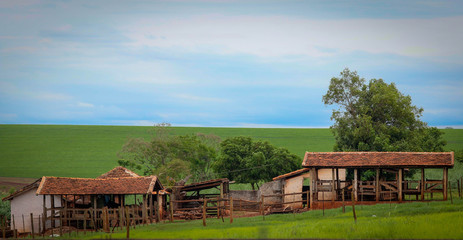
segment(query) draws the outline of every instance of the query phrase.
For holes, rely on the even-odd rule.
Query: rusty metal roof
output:
[[[285,179],[294,177],[298,176],[303,173],[307,172],[310,170],[307,168],[303,168],[292,172],[281,175],[274,178],[273,177],[273,181],[281,179]]]

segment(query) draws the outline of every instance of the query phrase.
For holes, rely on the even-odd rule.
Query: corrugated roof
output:
[[[302,165],[304,167],[342,167],[346,168],[351,167],[367,168],[372,167],[423,167],[427,168],[438,167],[453,167],[454,163],[454,152],[306,152]]]
[[[226,178],[221,178],[223,179],[215,179],[191,184],[183,186],[181,188],[182,191],[190,191],[195,190],[212,188],[213,187],[218,186],[222,183],[228,182],[230,181]]]
[[[309,171],[309,169],[308,168],[305,168],[301,169],[288,173],[278,176],[272,179],[275,180],[273,181],[280,179],[285,179],[297,176],[301,174]]]
[[[133,172],[126,168],[121,166],[118,166],[113,169],[97,177],[97,179],[106,178],[116,178],[133,177],[140,177],[139,175]]]
[[[40,187],[39,186],[40,182],[42,178],[40,178],[38,179],[32,183],[16,191],[8,196],[4,197],[2,200],[2,201],[11,200],[16,197],[32,189]]]
[[[46,177],[43,177],[39,187],[36,193],[42,195],[62,195],[66,194],[73,195],[85,195],[108,194],[146,194],[163,188],[156,176],[150,176],[148,177],[134,177],[93,179],[83,178]]]

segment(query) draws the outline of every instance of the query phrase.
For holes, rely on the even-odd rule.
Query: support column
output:
[[[420,184],[421,182],[420,186],[421,190],[421,199],[423,202],[424,198],[425,184],[425,169],[423,168],[421,168],[421,179]]]
[[[314,190],[314,186],[313,185],[314,181],[313,177],[314,179],[313,169],[310,169],[310,180],[309,193],[310,191],[309,198],[309,206],[312,210],[313,203],[313,199],[314,193],[313,195]]]
[[[54,221],[55,212],[54,207],[55,209],[54,196],[55,195],[50,195],[51,197],[51,228],[55,228],[55,219]]]
[[[337,198],[335,188],[335,171],[333,167],[332,169],[332,184],[331,182],[332,188],[331,187],[332,195],[332,201],[335,201]]]
[[[448,182],[448,169],[449,168],[445,167],[443,169],[443,199],[444,201],[447,200],[447,192],[448,188],[447,190]]]
[[[356,201],[358,201],[358,169],[354,169],[354,178],[353,183],[354,199]]]
[[[337,185],[337,189],[340,190],[341,189],[339,175],[339,170],[340,169],[336,168],[336,173]]]
[[[42,220],[43,232],[45,232],[46,228],[46,221],[47,215],[46,200],[46,195],[43,195],[43,211]]]
[[[398,174],[398,183],[397,181],[398,187],[398,200],[400,203],[403,199],[403,170],[404,169],[400,168]]]
[[[381,191],[380,182],[380,172],[381,172],[379,168],[376,169],[375,184],[376,201],[377,202],[381,201],[380,200],[380,189]]]

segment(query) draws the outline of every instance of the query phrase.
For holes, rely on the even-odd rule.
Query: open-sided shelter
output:
[[[421,196],[421,200],[424,200],[424,193],[430,193],[439,192],[443,194],[443,199],[447,200],[448,169],[454,166],[454,156],[453,152],[306,152],[302,166],[310,169],[311,183],[311,204],[320,200],[317,193],[322,192],[330,192],[335,196],[334,200],[340,200],[340,193],[344,192],[348,196],[352,194],[356,201],[360,199],[365,200],[372,199],[376,201],[389,200],[403,201],[405,195],[412,195]],[[317,175],[319,169],[329,169],[333,172],[342,168],[353,170],[353,180],[349,181],[342,181],[333,174],[331,181],[321,180]],[[437,168],[442,169],[443,173],[442,179],[425,179],[425,171],[428,168]],[[404,171],[409,169],[421,169],[421,176],[420,180],[404,180]],[[360,181],[358,172],[361,170],[373,170],[376,178],[372,181]],[[395,180],[386,179],[387,174],[395,176]],[[340,185],[344,182],[344,186]]]

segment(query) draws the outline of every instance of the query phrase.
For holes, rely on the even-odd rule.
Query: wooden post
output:
[[[445,167],[443,169],[443,200],[446,201],[447,199],[447,195],[448,187],[447,189],[448,181],[448,169],[449,168]]]
[[[458,178],[457,180],[457,186],[458,192],[458,196],[461,198],[460,184],[460,180]]]
[[[263,219],[264,220],[265,220],[264,207],[264,195],[261,195],[261,212]]]
[[[380,170],[378,167],[376,170],[375,183],[376,185],[375,186],[376,202],[379,202],[380,198],[380,188],[381,190],[380,183]]]
[[[337,186],[337,190],[340,190],[341,189],[339,175],[339,170],[340,169],[336,168],[336,172]]]
[[[449,180],[448,185],[449,183],[449,189],[450,193],[448,194],[450,194],[451,204],[453,204],[453,200],[451,188],[451,183]]]
[[[31,235],[33,240],[35,238],[34,235],[34,226],[33,217],[33,213],[30,213],[31,230]],[[6,221],[6,218],[5,219]]]
[[[306,208],[309,209],[310,199],[309,191],[307,191],[306,194],[307,195],[306,198],[307,198],[306,201]]]
[[[334,202],[337,196],[336,197],[335,186],[335,170],[336,169],[332,168],[332,186],[331,190],[332,194],[332,201]]]
[[[174,213],[173,208],[173,203],[172,199],[169,200],[171,200],[169,205],[170,211],[170,222],[173,222],[173,211]]]
[[[356,169],[354,169],[354,177],[353,188],[354,200],[357,201],[358,199],[358,170]]]
[[[322,199],[323,213],[323,217],[325,214],[325,207],[323,206],[325,206],[324,202],[325,204],[325,199],[324,198],[325,192],[322,192]]]
[[[203,209],[202,216],[203,222],[203,226],[206,226],[206,212],[207,204],[207,200],[205,197],[203,200]]]
[[[217,197],[216,205],[217,211],[216,209],[217,213],[217,219],[221,218],[220,217],[220,211],[219,200]]]
[[[230,223],[233,223],[233,199],[234,198],[230,197]]]
[[[87,210],[84,210],[83,219],[84,234],[84,235],[86,234],[87,222]]]
[[[60,219],[60,222],[59,227],[60,237],[63,236],[63,231],[62,226],[61,222],[62,224],[62,216],[61,211],[59,215]]]
[[[23,232],[26,232],[25,227],[24,213],[23,215],[22,213],[22,218],[23,228]]]
[[[126,225],[126,238],[129,239],[130,237],[130,226],[129,228],[130,222],[130,217],[128,209],[128,207],[125,207],[125,211]]]
[[[46,203],[46,195],[43,195],[43,210],[42,221],[43,229],[42,233],[44,233],[46,230],[46,220],[47,216]]]
[[[310,169],[310,176],[311,182],[309,187],[310,193],[310,204],[309,206],[312,210],[313,208],[314,195],[315,185],[315,175],[314,171],[316,171],[315,168],[311,168],[313,169]]]
[[[97,226],[98,224],[97,217],[97,210],[96,212],[97,206],[97,195],[93,195],[93,212],[94,224],[94,228],[96,232],[98,228]]]
[[[344,203],[345,200],[344,189],[341,190],[342,196],[342,212],[345,213],[345,201]]]
[[[425,184],[425,169],[423,168],[421,168],[421,179],[420,184],[421,182],[420,186],[421,190],[421,201],[424,201]]]
[[[402,202],[403,198],[403,170],[404,169],[400,168],[398,174],[398,180],[397,185],[398,183],[398,201],[401,202]]]
[[[55,228],[55,222],[54,218],[55,214],[55,208],[54,195],[50,195],[51,199],[50,198],[51,202],[51,227],[54,228]]]
[[[354,194],[352,191],[352,203],[353,215],[355,223],[356,223],[357,219],[356,213],[355,210],[355,201]]]
[[[157,218],[157,222],[161,221],[161,213],[162,209],[161,198],[158,190],[157,195],[157,210],[156,212],[157,216],[156,216]]]
[[[0,218],[2,229],[2,234],[3,238],[1,239],[6,239],[6,224],[7,226],[6,214],[1,220]]]
[[[17,230],[16,228],[14,215],[11,215],[12,219],[12,223],[13,231],[14,238],[17,238]],[[39,219],[39,223],[40,225],[40,221]],[[40,226],[39,229],[40,231]]]

